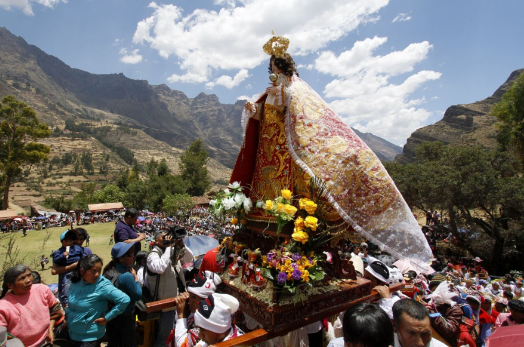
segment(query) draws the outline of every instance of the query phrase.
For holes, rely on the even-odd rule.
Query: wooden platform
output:
[[[275,333],[281,333],[285,331],[290,331],[309,324],[323,318],[342,311],[348,302],[352,302],[356,303],[360,301],[371,294],[371,282],[363,279],[359,279],[352,284],[345,284],[341,286],[341,290],[314,295],[305,303],[270,306],[257,298],[227,283],[223,282],[218,288],[218,292],[230,294],[239,300],[240,304],[240,310],[249,315],[263,326],[265,330]]]

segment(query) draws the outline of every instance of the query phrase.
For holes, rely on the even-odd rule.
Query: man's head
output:
[[[393,327],[387,314],[380,307],[375,304],[369,303],[360,303],[345,312],[343,319],[343,331],[345,347],[387,347],[393,344]]]
[[[199,303],[202,299],[206,299],[209,295],[214,294],[218,285],[222,282],[220,276],[210,271],[206,270],[196,276],[187,286],[187,290],[189,293],[189,304],[191,312],[195,312],[199,308]]]
[[[139,214],[137,209],[133,208],[128,208],[130,209],[127,209],[124,215],[124,222],[129,225],[131,226],[135,225]]]
[[[466,300],[468,304],[469,304],[473,311],[478,311],[482,303],[482,298],[480,294],[475,294],[477,293],[473,294],[467,295]]]
[[[436,291],[435,290],[442,282],[446,281],[446,277],[444,275],[440,274],[437,274],[433,276],[429,284],[429,290],[432,292]]]
[[[72,230],[74,230],[76,234],[76,239],[75,244],[81,247],[82,247],[84,241],[86,240],[87,236],[87,230],[83,228],[76,228]]]
[[[199,332],[198,336],[209,345],[223,341],[231,329],[231,315],[237,311],[239,306],[238,300],[232,296],[227,294],[216,294],[209,295],[206,299],[199,301],[199,307],[195,313],[195,325],[199,328]]]
[[[398,300],[393,306],[394,326],[395,331],[400,342],[403,347],[422,347],[429,346],[432,338],[432,333],[430,320],[428,312],[424,305],[416,301],[409,299]]]
[[[389,269],[386,265],[379,261],[375,261],[366,267],[365,270],[364,278],[370,280],[372,284],[372,288],[379,285],[389,285],[390,273]]]

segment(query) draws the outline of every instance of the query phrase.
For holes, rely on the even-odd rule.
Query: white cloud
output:
[[[119,52],[122,56],[119,60],[126,64],[136,64],[141,62],[143,58],[139,53],[139,49],[134,49],[133,51],[129,52],[126,48],[122,48]]]
[[[123,39],[116,38],[114,41],[113,46],[117,46],[121,44],[123,41]]]
[[[240,100],[251,100],[252,98],[246,95],[242,95],[242,96],[237,97],[237,101]]]
[[[302,69],[311,70],[315,67],[314,66],[313,64],[298,64],[297,67],[297,69]]]
[[[408,21],[412,19],[411,15],[410,14],[411,12],[407,13],[400,13],[393,19],[392,23],[399,22]]]
[[[67,0],[0,0],[0,7],[7,10],[18,9],[22,10],[24,14],[31,16],[35,15],[34,14],[32,4],[36,3],[44,6],[49,8],[53,8],[56,4],[61,3],[67,3]]]
[[[169,82],[184,82],[195,83],[210,82],[220,70],[249,70],[268,60],[260,48],[270,36],[272,30],[291,39],[290,53],[297,55],[305,55],[316,51],[341,38],[362,24],[376,19],[375,13],[388,4],[389,0],[334,0],[326,2],[315,0],[216,0],[215,4],[226,6],[217,11],[199,9],[187,14],[175,5],[170,4],[164,5],[153,2],[148,6],[154,11],[151,16],[139,22],[133,38],[134,43],[147,44],[165,58],[177,56],[182,74],[174,74],[168,78]],[[280,14],[294,13],[283,20]]]
[[[231,89],[236,86],[237,86],[242,82],[248,77],[249,77],[248,71],[246,69],[242,69],[232,78],[229,76],[224,75],[215,80],[214,82],[210,82],[206,83],[206,87],[210,89],[214,87],[216,85],[221,85],[227,88],[227,89]]]
[[[424,60],[432,46],[427,42],[413,43],[401,51],[394,51],[382,56],[373,54],[375,50],[386,42],[388,38],[380,37],[376,37],[356,42],[353,47],[337,56],[332,52],[327,51],[321,53],[315,62],[315,68],[322,72],[336,77],[333,81],[327,84],[323,93],[328,97],[337,99],[330,104],[344,119],[348,124],[364,132],[371,132],[378,136],[385,138],[399,145],[403,145],[407,137],[416,129],[423,126],[432,113],[421,106],[426,102],[425,97],[415,98],[409,98],[412,94],[420,89],[424,83],[440,78],[441,73],[433,71],[420,71],[410,75],[400,84],[394,84],[389,81],[391,77],[413,72],[416,64]]]

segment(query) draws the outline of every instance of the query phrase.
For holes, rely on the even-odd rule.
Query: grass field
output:
[[[12,236],[14,240],[14,249],[18,249],[17,263],[22,263],[39,272],[44,283],[48,284],[53,283],[58,283],[58,276],[51,275],[52,260],[49,256],[52,250],[55,250],[61,247],[59,239],[61,233],[67,229],[66,227],[50,228],[47,232],[44,230],[29,230],[26,237],[20,232],[5,234],[0,234],[0,270],[6,261],[6,248]],[[89,248],[103,259],[105,264],[110,261],[110,252],[112,247],[109,243],[110,236],[113,232],[115,227],[114,221],[109,223],[101,223],[82,226],[87,230],[90,236],[90,243]],[[50,263],[46,265],[42,272],[38,259],[43,254],[50,259]],[[48,232],[50,235],[49,239],[45,242]],[[142,249],[146,249],[143,243]]]

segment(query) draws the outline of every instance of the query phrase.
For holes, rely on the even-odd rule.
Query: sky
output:
[[[72,67],[96,74],[122,73],[131,79],[146,80],[153,85],[166,84],[172,89],[183,91],[190,99],[202,92],[217,95],[221,103],[233,103],[242,98],[251,97],[265,89],[268,82],[268,56],[261,50],[264,43],[272,37],[272,31],[290,40],[289,51],[297,64],[300,77],[313,87],[349,125],[363,132],[369,132],[402,146],[413,131],[442,119],[445,110],[451,105],[472,103],[490,96],[514,70],[524,68],[524,46],[521,39],[524,33],[524,0],[198,0],[151,1],[147,0],[0,0],[0,25]]]

